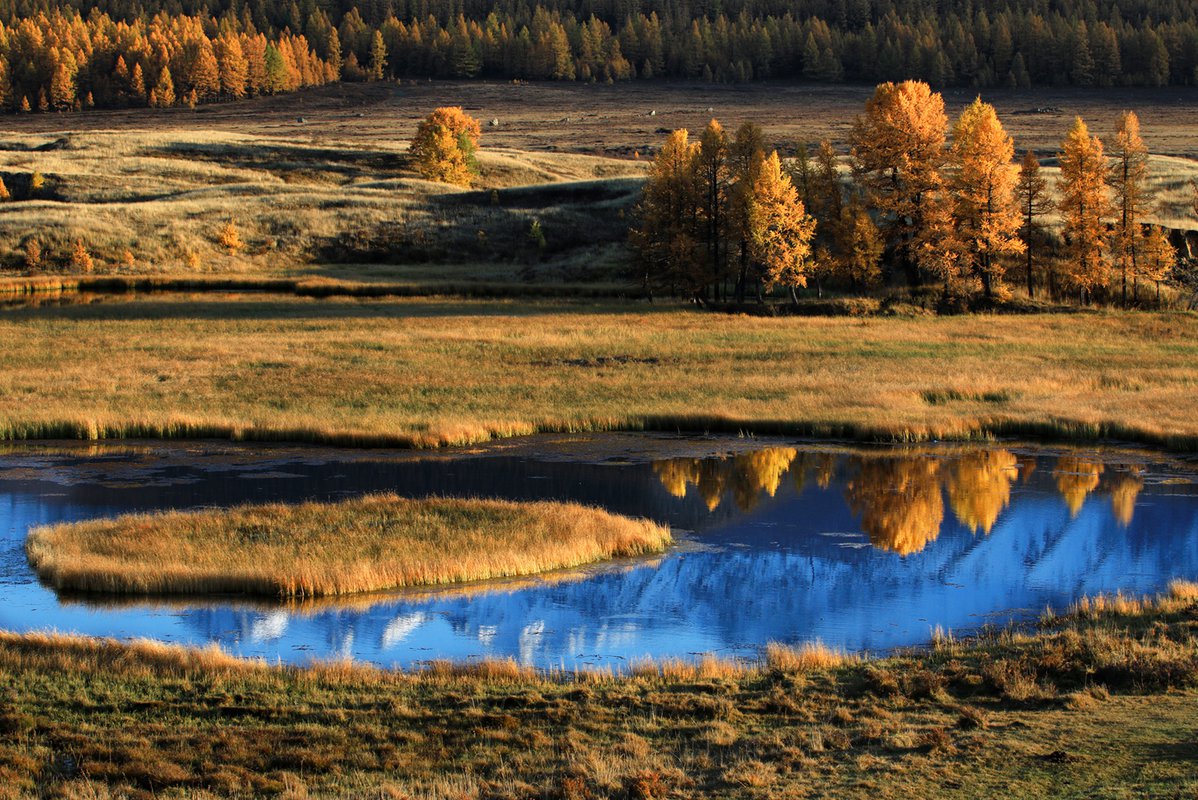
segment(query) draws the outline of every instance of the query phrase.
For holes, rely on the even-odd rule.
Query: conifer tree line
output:
[[[6,108],[68,108],[90,102],[105,105],[147,103],[153,89],[159,105],[281,91],[336,80],[377,80],[400,77],[493,78],[595,81],[664,78],[733,82],[774,78],[799,78],[822,82],[873,82],[911,78],[936,86],[1129,85],[1188,85],[1198,82],[1198,6],[1173,0],[1038,0],[950,3],[927,0],[726,0],[719,3],[676,0],[544,0],[535,4],[505,0],[353,0],[272,2],[251,0],[0,0],[0,88]],[[213,60],[221,77],[213,81]]]
[[[210,18],[159,14],[151,18],[119,23],[102,14],[81,18],[78,13],[58,10],[25,17],[10,23],[0,22],[0,108],[24,112],[74,109],[93,106],[145,106],[162,107],[285,92],[338,79],[341,58],[320,58],[304,36],[285,32],[268,36],[232,18],[218,22]]]
[[[950,127],[942,96],[921,81],[880,84],[853,126],[849,156],[843,160],[826,140],[811,155],[803,145],[785,166],[776,151],[766,155],[760,128],[746,122],[730,137],[714,119],[696,142],[685,129],[671,132],[656,155],[629,233],[638,258],[638,276],[646,291],[688,296],[700,302],[737,300],[783,286],[796,301],[798,288],[811,286],[820,297],[826,287],[852,293],[889,285],[939,285],[945,300],[1002,300],[1017,285],[1029,296],[1134,304],[1151,289],[1159,302],[1160,288],[1178,262],[1166,229],[1145,222],[1154,209],[1148,194],[1147,151],[1135,112],[1122,112],[1108,153],[1079,117],[1062,141],[1056,190],[1052,192],[1034,153],[1027,150],[1017,162],[1013,139],[1005,132],[994,107],[976,98]],[[1048,214],[1056,211],[1060,236],[1050,233]]]

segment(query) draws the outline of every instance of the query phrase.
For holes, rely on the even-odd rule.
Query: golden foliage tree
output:
[[[687,129],[679,129],[670,134],[652,163],[636,212],[637,222],[630,231],[630,238],[642,264],[644,288],[650,292],[657,288],[697,290],[691,275],[697,242],[696,233],[699,190],[695,168],[699,144],[690,142]]]
[[[1014,152],[1013,141],[1003,128],[992,105],[982,102],[979,97],[963,111],[954,127],[951,154],[951,185],[954,230],[963,248],[961,264],[964,269],[980,278],[985,296],[989,299],[1005,272],[1005,258],[1023,252],[1024,245],[1018,236],[1020,219],[1016,201],[1017,167],[1012,163]]]
[[[232,254],[241,249],[244,245],[234,221],[230,220],[218,231],[217,238],[218,243]]]
[[[790,178],[782,169],[776,150],[762,160],[758,151],[759,166],[751,172],[755,174],[745,208],[746,228],[751,260],[758,265],[766,288],[784,286],[790,293],[792,300],[797,303],[796,289],[806,285],[815,223],[807,213]]]
[[[1048,190],[1048,183],[1042,174],[1039,161],[1031,150],[1027,150],[1020,165],[1016,193],[1022,223],[1020,233],[1024,244],[1025,254],[1026,282],[1029,298],[1034,298],[1035,294],[1033,250],[1043,233],[1041,218],[1055,207]]]
[[[92,272],[94,268],[94,262],[82,239],[76,239],[72,251],[69,262],[71,269],[77,272],[86,274]]]
[[[1109,266],[1106,260],[1105,220],[1111,211],[1106,180],[1107,170],[1101,139],[1091,136],[1083,120],[1078,116],[1064,141],[1060,158],[1060,183],[1058,207],[1064,220],[1064,232],[1067,243],[1065,270],[1073,286],[1080,291],[1083,302],[1095,289],[1107,286],[1109,282]]]
[[[442,107],[436,109],[419,124],[410,148],[410,156],[417,171],[426,179],[468,187],[472,183],[477,172],[475,155],[481,136],[481,127],[478,121],[464,112],[460,107]]]
[[[1121,283],[1121,303],[1126,308],[1128,303],[1128,279],[1136,275],[1139,246],[1142,239],[1142,219],[1151,209],[1147,191],[1148,165],[1148,149],[1141,136],[1139,118],[1133,111],[1123,111],[1116,132],[1110,178],[1114,209],[1116,215],[1113,242],[1114,256],[1119,266]]]
[[[1160,287],[1162,282],[1167,279],[1177,264],[1177,251],[1170,240],[1167,229],[1158,225],[1149,225],[1143,235],[1143,241],[1139,248],[1141,256],[1137,261],[1133,284],[1134,295],[1137,301],[1139,280],[1143,279],[1155,283],[1158,304],[1160,299]]]
[[[945,146],[947,122],[942,96],[920,80],[880,84],[866,105],[865,113],[855,121],[851,137],[854,168],[865,191],[867,203],[883,217],[887,242],[894,250],[912,285],[919,282],[919,269],[932,261],[945,233],[942,226],[946,219],[937,213],[937,205],[943,204]]]
[[[160,72],[158,80],[149,95],[149,103],[152,107],[161,108],[169,107],[175,104],[176,99],[174,85],[169,69],[164,66]]]
[[[732,173],[729,161],[729,141],[724,129],[717,120],[711,119],[700,138],[694,164],[695,179],[702,193],[699,211],[701,226],[699,230],[704,248],[707,276],[700,284],[712,283],[717,286],[725,271],[727,245],[723,239],[730,222],[726,219]]]

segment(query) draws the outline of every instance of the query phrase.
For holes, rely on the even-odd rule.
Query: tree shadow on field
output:
[[[21,322],[49,321],[78,322],[182,322],[190,320],[236,322],[299,320],[333,323],[348,321],[498,317],[524,317],[601,314],[642,314],[655,310],[665,311],[672,308],[666,305],[653,306],[644,301],[568,299],[541,300],[523,299],[474,300],[458,298],[395,298],[373,299],[343,298],[312,298],[273,295],[244,299],[199,294],[141,299],[116,296],[99,297],[77,304],[30,306],[0,310],[0,321]]]

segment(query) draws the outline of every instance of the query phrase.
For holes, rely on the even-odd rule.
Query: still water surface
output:
[[[798,642],[816,639],[838,647],[876,652],[926,642],[934,626],[964,632],[992,622],[1031,618],[1047,606],[1062,607],[1081,595],[1118,590],[1141,594],[1161,589],[1173,578],[1198,578],[1198,463],[1124,449],[1054,451],[1017,446],[863,449],[804,443],[615,434],[589,437],[541,437],[464,452],[427,454],[219,444],[14,447],[0,452],[0,629],[45,629],[221,646],[236,654],[292,662],[341,656],[388,665],[411,665],[434,658],[510,657],[539,667],[620,666],[633,659],[711,653],[750,658],[768,641]],[[330,499],[383,490],[410,496],[445,495],[574,500],[664,522],[683,532],[681,546],[663,556],[530,581],[474,586],[453,591],[364,597],[338,603],[284,606],[225,599],[122,602],[60,597],[37,582],[21,549],[30,526],[144,510],[222,506],[252,501]]]

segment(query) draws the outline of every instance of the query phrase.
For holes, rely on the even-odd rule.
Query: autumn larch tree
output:
[[[961,264],[964,269],[980,278],[985,297],[991,297],[1005,270],[1004,259],[1023,252],[1024,246],[1018,235],[1020,219],[1015,197],[1017,167],[1012,163],[1014,151],[1012,139],[1004,130],[993,107],[977,98],[961,115],[954,127],[951,151],[951,185],[953,226],[963,247]]]
[[[1026,280],[1029,298],[1034,298],[1035,294],[1033,271],[1033,254],[1034,246],[1043,232],[1043,226],[1040,220],[1055,206],[1048,190],[1048,183],[1041,173],[1039,161],[1031,150],[1026,150],[1020,166],[1016,194],[1022,219],[1021,234],[1025,249]],[[1050,282],[1050,291],[1054,290]]]
[[[1128,275],[1134,279],[1137,273],[1137,250],[1142,238],[1142,218],[1151,208],[1147,193],[1148,150],[1140,134],[1140,125],[1137,115],[1131,111],[1124,111],[1120,116],[1112,154],[1114,158],[1110,173],[1110,181],[1116,218],[1113,240],[1114,255],[1119,266],[1121,282],[1121,303],[1126,309],[1128,302]]]
[[[723,128],[717,120],[712,119],[701,136],[695,166],[695,177],[702,190],[702,203],[700,207],[700,218],[702,222],[702,243],[704,247],[709,281],[715,288],[716,300],[719,300],[720,282],[724,277],[726,258],[726,246],[724,242],[724,233],[728,226],[725,212],[728,204],[728,191],[732,176],[729,161],[729,142]]]
[[[690,142],[687,129],[679,129],[670,134],[652,163],[640,200],[635,211],[636,222],[630,230],[630,240],[639,257],[644,288],[651,295],[656,288],[675,290],[681,287],[697,292],[693,267],[697,245],[696,228],[700,189],[694,173],[699,144]]]
[[[893,249],[912,286],[919,283],[919,271],[939,245],[944,231],[940,229],[938,220],[947,218],[937,213],[936,204],[943,204],[944,179],[941,170],[944,163],[947,120],[942,96],[922,81],[906,81],[898,84],[886,83],[878,85],[862,116],[855,121],[852,136],[852,155],[856,172],[864,188],[868,205],[882,215],[888,246]]]
[[[1177,251],[1170,241],[1167,229],[1158,225],[1148,225],[1138,249],[1141,255],[1137,263],[1134,287],[1134,297],[1138,302],[1138,283],[1140,278],[1154,282],[1156,287],[1156,298],[1159,306],[1161,283],[1170,276],[1177,264]]]
[[[1084,304],[1093,291],[1109,284],[1109,266],[1106,260],[1105,220],[1111,211],[1106,180],[1107,170],[1101,139],[1091,136],[1083,120],[1078,117],[1063,143],[1060,159],[1060,182],[1058,207],[1063,218],[1067,250],[1065,270]]]
[[[417,131],[410,147],[410,157],[415,168],[425,179],[469,187],[478,171],[475,155],[481,136],[481,127],[478,121],[464,112],[460,107],[442,107],[436,109],[418,125]]]
[[[746,121],[737,130],[729,148],[729,161],[733,184],[730,196],[729,226],[738,244],[738,265],[735,288],[737,301],[744,303],[752,257],[752,233],[749,222],[749,210],[758,173],[764,158],[764,134],[760,127],[754,123]]]
[[[796,289],[806,286],[808,266],[815,223],[807,213],[788,175],[783,172],[780,159],[776,151],[766,158],[762,158],[758,150],[755,158],[762,162],[752,171],[755,177],[746,214],[751,259],[760,269],[763,282],[767,290],[780,285],[789,291],[792,301],[798,304]]]
[[[849,234],[844,213],[844,191],[838,168],[838,157],[830,142],[826,139],[821,141],[817,150],[812,180],[813,185],[807,210],[816,220],[815,254],[811,272],[816,284],[817,296],[822,298],[823,279],[846,274],[844,267],[848,249],[847,242]]]

